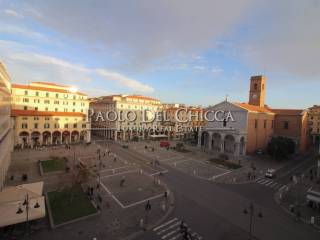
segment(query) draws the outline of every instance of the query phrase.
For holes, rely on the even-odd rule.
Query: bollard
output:
[[[279,194],[279,198],[281,201],[282,197],[282,193]]]
[[[196,171],[194,169],[193,171],[193,175],[196,175]]]
[[[165,213],[166,209],[166,204],[164,203],[162,203],[162,209]]]
[[[144,228],[144,220],[143,219],[144,218],[140,219],[140,227],[143,228]]]
[[[158,180],[158,184],[159,186],[161,182],[159,178]]]
[[[177,164],[176,165],[176,161],[174,164],[175,168]]]
[[[313,225],[315,224],[315,218],[316,217],[312,216],[311,217],[310,223]]]
[[[115,169],[112,170],[113,174],[115,174]]]
[[[141,168],[139,172],[140,172],[141,175],[143,172]]]

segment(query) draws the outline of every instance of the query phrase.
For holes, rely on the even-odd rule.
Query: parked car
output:
[[[257,149],[256,152],[257,155],[263,155],[264,154],[264,150],[262,149]]]
[[[316,207],[320,208],[320,187],[312,187],[310,188],[309,188],[307,192],[306,197],[307,202],[310,207]]]
[[[276,176],[275,172],[277,171],[274,169],[268,169],[265,174],[265,177],[270,178],[275,178]]]
[[[160,147],[170,147],[170,142],[166,141],[161,141],[160,143]]]

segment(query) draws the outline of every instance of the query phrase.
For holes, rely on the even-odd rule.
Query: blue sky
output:
[[[112,94],[141,94],[158,98],[164,102],[174,102],[206,106],[215,104],[225,99],[226,94],[230,101],[246,102],[248,98],[249,76],[262,74],[267,76],[267,104],[273,107],[294,108],[305,108],[319,103],[318,93],[320,88],[320,29],[317,25],[320,21],[320,0],[302,1],[295,0],[273,1],[252,0],[234,1],[202,0],[198,1],[184,0],[163,0],[155,1],[145,0],[123,1],[48,1],[32,0],[26,1],[0,0],[0,60],[6,64],[13,83],[27,83],[33,81],[44,81],[72,85],[91,96],[98,96]]]

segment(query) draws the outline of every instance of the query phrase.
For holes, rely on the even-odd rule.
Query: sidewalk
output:
[[[302,176],[298,177],[297,183],[293,182],[289,184],[288,188],[282,190],[277,192],[274,197],[277,203],[290,215],[298,220],[299,218],[303,222],[307,224],[311,224],[311,217],[314,217],[314,222],[313,226],[320,230],[320,208],[317,209],[316,207],[313,208],[308,205],[306,198],[306,194],[309,188],[314,186],[320,187],[320,184],[318,184],[314,181],[315,180],[311,181],[307,171],[302,179]]]
[[[265,172],[270,168],[275,169],[279,169],[284,166],[287,162],[282,162],[276,161],[267,155],[260,156],[250,155],[244,156],[237,156],[239,157],[229,156],[229,161],[238,164],[242,166],[241,168],[234,170],[230,173],[214,179],[215,181],[220,183],[237,184],[242,184],[246,183],[253,182],[262,177],[264,177]],[[205,159],[209,159],[215,157],[219,157],[219,153],[203,151],[203,150],[199,148],[194,146],[186,145],[187,148],[193,151],[195,155],[199,156],[199,158]]]
[[[47,217],[36,222],[32,227],[33,230],[30,239],[45,239],[49,240],[62,239],[81,239],[85,240],[94,238],[101,239],[123,239],[143,232],[143,228],[149,228],[158,224],[172,211],[174,202],[173,195],[166,185],[157,181],[153,178],[143,174],[135,176],[139,172],[135,173],[130,169],[139,168],[119,158],[115,162],[113,153],[109,156],[102,151],[101,159],[104,166],[102,169],[101,184],[100,191],[95,190],[95,193],[100,195],[101,199],[99,206],[102,212],[97,216],[66,225],[52,230],[50,229]],[[83,156],[97,156],[98,145],[92,144],[85,147],[79,145],[66,150],[63,146],[49,149],[39,150],[30,150],[30,149],[14,152],[13,161],[8,174],[7,185],[17,185],[21,183],[31,182],[41,180],[45,181],[45,191],[59,190],[72,183],[72,173],[59,173],[46,176],[40,176],[37,164],[38,160],[43,160],[48,159],[52,155],[65,156],[73,160],[74,150],[76,153],[76,158]],[[24,229],[17,226],[13,232],[12,236],[21,237],[19,234],[24,234]],[[151,206],[151,210],[147,213],[144,207],[149,199]],[[24,173],[28,173],[28,181],[22,181],[20,176]],[[122,188],[119,184],[123,176],[125,176],[126,182]],[[93,186],[96,186],[97,180],[88,182]],[[164,196],[164,191],[169,193],[167,199]],[[13,180],[9,179],[11,175],[15,176]],[[98,201],[98,195],[95,200]],[[148,224],[146,224],[146,217]]]

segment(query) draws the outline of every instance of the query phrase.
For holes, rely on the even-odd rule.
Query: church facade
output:
[[[284,136],[293,139],[296,144],[297,151],[304,151],[306,147],[305,141],[307,132],[307,120],[305,110],[272,109],[265,105],[265,89],[266,77],[262,76],[253,76],[250,80],[249,103],[229,102],[226,100],[208,109],[209,113],[219,111],[232,113],[232,120],[224,121],[210,121],[199,131],[198,142],[198,146],[208,151],[223,153],[239,156],[256,152],[259,149],[265,149],[273,136]]]

